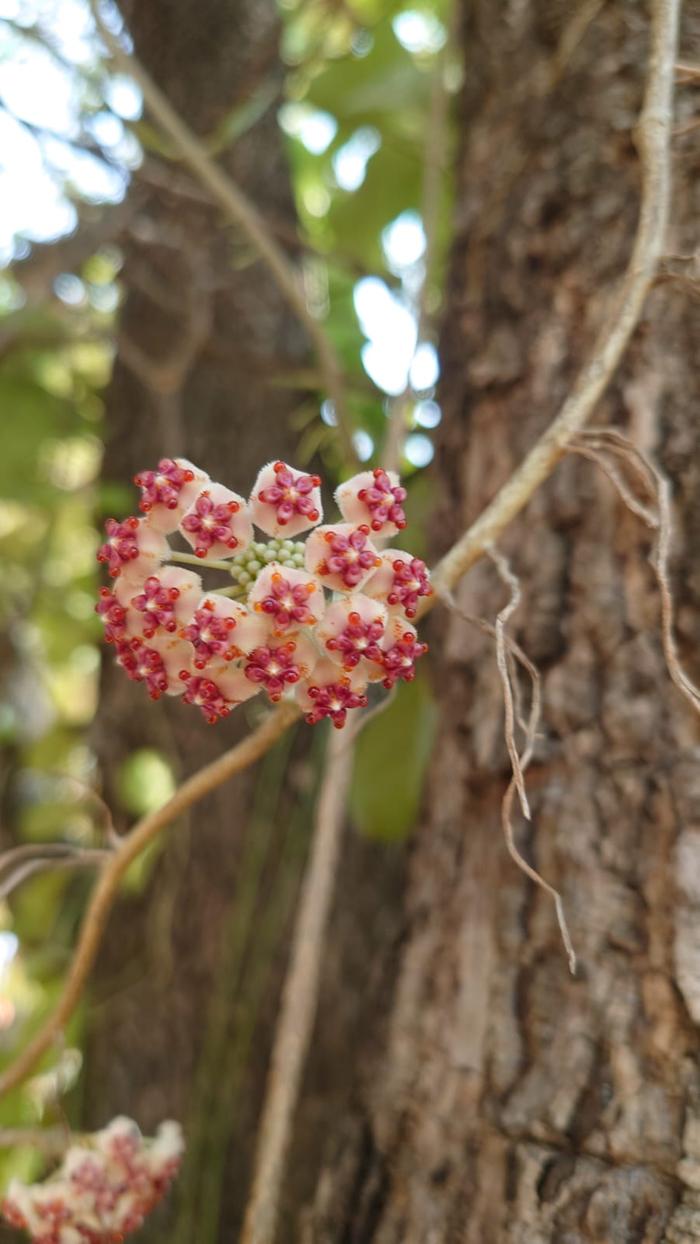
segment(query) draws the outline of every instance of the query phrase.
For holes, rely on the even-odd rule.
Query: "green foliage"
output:
[[[388,842],[400,840],[415,826],[419,809],[424,777],[437,723],[437,708],[426,677],[420,676],[412,683],[401,686],[389,705],[363,731],[357,743],[351,799],[351,813],[360,832],[373,839]]]
[[[138,817],[153,811],[169,799],[175,791],[175,783],[171,767],[160,753],[150,749],[139,749],[131,754],[122,766],[119,776],[119,796],[121,805],[129,812]]]
[[[386,424],[386,399],[365,373],[360,356],[365,339],[354,310],[353,295],[357,279],[368,273],[378,274],[392,289],[402,286],[389,266],[381,238],[386,227],[407,210],[421,211],[426,151],[431,140],[429,129],[430,98],[438,65],[438,37],[430,50],[410,52],[395,35],[395,19],[404,11],[426,15],[426,32],[438,30],[443,38],[447,15],[445,3],[390,3],[385,0],[358,0],[329,21],[328,6],[321,0],[298,3],[291,0],[282,6],[287,17],[283,51],[293,68],[288,81],[289,104],[281,119],[287,133],[299,218],[317,255],[308,261],[314,289],[323,289],[327,327],[348,373],[351,412],[356,426],[369,433],[378,456]],[[429,301],[436,303],[449,232],[450,186],[444,176],[437,229],[436,266],[430,276]],[[344,188],[338,171],[343,153],[364,138],[369,154],[356,189]],[[303,119],[320,115],[336,130],[322,152],[305,145]],[[304,444],[333,457],[333,447],[322,432],[314,440],[308,434]]]
[[[5,754],[4,781],[12,822],[3,826],[18,842],[69,841],[91,845],[100,839],[99,817],[85,799],[84,784],[92,782],[92,762],[83,737],[95,709],[99,655],[94,613],[96,532],[94,527],[95,483],[101,460],[99,387],[107,380],[112,350],[102,335],[106,321],[88,305],[70,309],[52,298],[39,306],[17,309],[17,291],[8,277],[0,280],[0,417],[4,431],[0,455],[0,637],[8,670],[0,691],[0,723]],[[0,925],[11,925],[21,948],[10,965],[3,968],[0,995],[0,1065],[10,1060],[41,1023],[62,988],[66,960],[84,902],[86,875],[48,870],[24,881],[0,907]],[[0,1125],[56,1123],[56,1102],[70,1086],[67,1063],[56,1050],[45,1058],[40,1076],[0,1101]],[[27,1177],[36,1174],[42,1159],[25,1149],[0,1153],[0,1183],[16,1174]],[[114,266],[98,254],[89,261],[89,283],[114,279]],[[80,1010],[69,1026],[68,1042],[80,1042],[83,1014]]]

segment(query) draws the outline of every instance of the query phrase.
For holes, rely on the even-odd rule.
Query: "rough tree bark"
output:
[[[512,631],[544,676],[545,714],[529,783],[534,821],[517,832],[524,853],[562,893],[579,957],[579,975],[570,978],[550,900],[517,872],[504,847],[498,815],[509,768],[502,738],[502,703],[492,644],[453,615],[433,619],[432,656],[442,721],[422,821],[410,853],[403,938],[384,960],[393,988],[389,1014],[368,1025],[355,1064],[356,1110],[329,1121],[325,1158],[314,1197],[289,1209],[285,1239],[318,1244],[690,1244],[700,1238],[700,1087],[697,1070],[700,1011],[700,781],[698,720],[668,681],[658,637],[659,604],[647,560],[650,540],[592,464],[571,459],[561,466],[502,542],[525,593]],[[441,496],[438,553],[479,513],[554,413],[595,333],[602,308],[626,262],[638,205],[638,168],[631,132],[639,108],[648,32],[647,7],[628,0],[585,6],[591,21],[564,58],[573,7],[559,0],[495,5],[489,0],[465,0],[462,32],[465,60],[456,232],[442,345],[442,425],[437,470]],[[692,368],[700,347],[697,305],[681,286],[662,284],[653,292],[626,361],[596,416],[600,424],[615,423],[658,458],[673,480],[679,536],[675,569],[680,645],[696,676],[700,586],[695,559],[699,517],[700,443]],[[675,202],[669,252],[693,253],[698,209],[697,156],[679,139],[674,163]],[[493,618],[506,597],[491,568],[483,562],[464,581],[458,600],[467,612]],[[686,5],[681,59],[697,59],[699,13]],[[322,1005],[318,1031],[330,1020],[328,1001]]]

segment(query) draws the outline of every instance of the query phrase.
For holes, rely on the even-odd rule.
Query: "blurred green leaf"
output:
[[[153,811],[167,801],[174,794],[175,782],[171,767],[162,754],[152,749],[141,749],[132,753],[121,767],[118,781],[120,801],[128,812],[136,816],[141,816]]]
[[[12,426],[12,436],[4,436],[0,458],[0,493],[4,499],[20,500],[26,502],[47,501],[52,491],[51,487],[40,475],[36,451],[37,445],[46,439],[68,434],[76,427],[76,413],[73,404],[51,393],[29,378],[0,372],[0,411],[6,427]]]
[[[412,683],[402,684],[390,705],[369,724],[358,739],[350,804],[352,816],[360,832],[369,838],[388,842],[402,839],[416,824],[427,763],[430,755],[437,719],[437,708],[426,677],[422,675]]]

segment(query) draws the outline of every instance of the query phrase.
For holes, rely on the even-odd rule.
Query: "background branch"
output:
[[[41,1057],[59,1035],[77,1005],[98,950],[111,909],[116,899],[120,883],[130,864],[163,829],[189,808],[230,777],[253,763],[269,749],[299,714],[295,705],[284,703],[265,718],[261,725],[233,748],[189,778],[163,806],[140,820],[103,865],[89,903],[62,993],[55,1009],[32,1039],[0,1077],[0,1097],[22,1081],[34,1068]]]
[[[311,853],[303,884],[268,1076],[268,1082],[259,1130],[253,1182],[242,1231],[241,1244],[269,1244],[274,1235],[278,1204],[294,1113],[316,1013],[324,938],[334,887],[347,808],[347,796],[352,772],[354,739],[357,732],[357,722],[340,731],[333,731],[329,740],[323,779],[318,799]]]
[[[177,112],[144,67],[134,55],[126,52],[119,41],[106,26],[100,14],[98,0],[88,0],[98,32],[117,63],[140,87],[147,108],[163,132],[233,225],[242,230],[270,270],[280,290],[306,330],[315,348],[328,395],[333,404],[346,456],[351,463],[357,460],[345,394],[342,368],[333,344],[323,326],[309,310],[298,274],[263,223],[257,210],[233,180],[207,152],[199,139]]]

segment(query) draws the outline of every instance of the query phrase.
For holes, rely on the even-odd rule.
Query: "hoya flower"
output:
[[[115,578],[123,574],[133,582],[141,580],[158,567],[161,561],[165,560],[169,550],[165,537],[150,526],[146,520],[132,516],[121,522],[111,518],[106,521],[105,528],[107,538],[98,551],[97,560],[106,566],[110,575]]]
[[[153,528],[164,533],[170,533],[176,530],[182,516],[191,507],[199,493],[210,479],[206,473],[187,460],[165,458],[160,460],[156,469],[141,472],[134,477],[134,482],[141,488],[142,498],[139,504],[140,510],[147,515]]]
[[[381,468],[358,473],[340,485],[335,494],[335,500],[344,519],[357,524],[368,523],[372,531],[382,537],[392,537],[407,526],[407,522],[402,505],[407,495],[406,491],[399,483],[399,477],[394,471],[388,472]]]
[[[216,559],[232,556],[237,549],[245,548],[252,538],[252,526],[249,510],[243,498],[220,484],[210,483],[199,495],[180,521],[179,527],[185,538],[192,547],[197,557]]]
[[[259,613],[269,619],[274,635],[281,636],[305,626],[313,626],[323,616],[325,605],[323,589],[315,577],[303,571],[284,567],[274,562],[265,567],[258,576],[249,594],[249,603]]]
[[[403,550],[389,549],[384,550],[381,555],[381,565],[368,581],[363,590],[367,595],[385,601],[390,608],[401,610],[408,619],[412,619],[416,616],[420,598],[430,596],[433,590],[430,584],[427,568],[422,560]]]
[[[243,663],[228,663],[215,661],[207,669],[207,676],[215,682],[227,704],[233,708],[257,695],[262,689],[261,684],[250,680],[246,675]]]
[[[350,523],[319,527],[307,538],[305,554],[307,570],[314,575],[328,588],[346,592],[354,591],[361,587],[380,563],[378,552],[369,539],[369,529],[365,524],[357,527]]]
[[[97,555],[116,583],[101,590],[96,610],[103,621],[106,641],[114,645],[117,663],[155,699],[172,694],[198,709],[211,724],[227,716],[237,706],[263,690],[273,703],[294,692],[312,724],[327,717],[339,728],[350,710],[364,705],[367,684],[381,682],[388,688],[414,677],[416,661],[426,650],[410,624],[431,589],[425,563],[402,550],[386,549],[380,554],[371,536],[383,540],[405,527],[403,504],[406,495],[395,474],[379,469],[362,472],[340,486],[336,494],[344,522],[322,526],[320,479],[278,460],[261,469],[249,503],[185,459],[161,459],[156,469],[138,474],[143,517],[107,521],[107,538]],[[229,572],[226,586],[203,595],[201,577],[174,564],[193,557],[171,548],[165,536],[178,530],[208,571]],[[271,538],[253,541],[253,521]],[[305,542],[293,537],[308,531]]]
[[[367,706],[367,698],[364,692],[365,683],[358,674],[347,674],[338,669],[338,666],[329,660],[321,659],[314,668],[309,677],[297,690],[297,700],[305,711],[305,719],[309,725],[314,725],[328,717],[334,727],[340,729],[345,725],[348,711]]]
[[[202,599],[188,626],[180,634],[189,641],[193,649],[193,665],[198,670],[204,670],[212,660],[230,661],[247,653],[264,641],[267,635],[267,628],[263,620],[240,603],[216,593],[211,593]]]
[[[200,709],[209,724],[214,724],[221,718],[227,717],[230,713],[233,706],[231,701],[227,699],[220,685],[211,678],[204,676],[193,676],[187,671],[183,670],[180,675],[185,684],[183,695],[183,701]]]
[[[183,694],[182,672],[185,671],[188,675],[195,672],[193,660],[194,653],[191,644],[177,634],[171,634],[167,632],[157,632],[152,638],[147,641],[148,646],[159,654],[167,679],[167,687],[165,694],[172,696]]]
[[[137,639],[120,643],[117,648],[117,662],[125,671],[130,679],[144,683],[151,699],[158,700],[168,689],[168,677],[161,654],[154,648],[149,646]]]
[[[324,644],[330,658],[348,671],[355,669],[362,660],[383,664],[381,642],[384,636],[387,613],[383,605],[358,592],[330,605],[323,620],[315,631],[320,642]]]
[[[294,639],[281,642],[270,642],[253,650],[248,657],[244,666],[246,678],[265,689],[271,701],[277,702],[286,690],[308,675],[315,662],[316,654],[312,643],[300,636]]]
[[[400,680],[410,682],[415,678],[416,672],[415,667],[416,661],[428,651],[428,645],[418,641],[415,629],[402,622],[396,617],[390,620],[382,647],[384,652],[383,659],[384,677],[382,681],[385,688],[390,689]]]
[[[177,566],[168,566],[146,579],[140,592],[135,595],[129,594],[129,605],[137,616],[137,621],[145,638],[151,638],[159,631],[173,633],[193,614],[202,589],[201,578],[197,575]],[[117,597],[121,596],[125,589],[117,583]]]
[[[127,618],[127,610],[119,601],[115,593],[106,588],[100,588],[98,603],[95,606],[95,611],[103,621],[105,641],[110,644],[124,641],[127,636],[126,622]]]
[[[283,462],[278,461],[262,467],[251,494],[250,506],[254,524],[270,536],[292,536],[307,530],[322,520],[322,508],[319,476],[303,473]]]
[[[103,1131],[83,1139],[69,1148],[59,1168],[44,1183],[28,1184],[12,1179],[2,1207],[3,1215],[10,1224],[25,1231],[36,1244],[115,1244],[140,1227],[148,1214],[163,1197],[179,1167],[184,1146],[180,1129],[176,1123],[163,1123],[155,1140],[145,1140],[132,1120],[119,1118]]]

